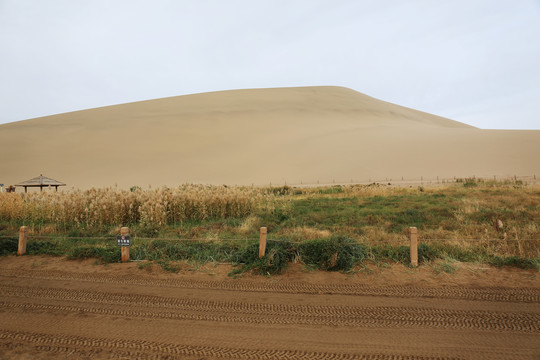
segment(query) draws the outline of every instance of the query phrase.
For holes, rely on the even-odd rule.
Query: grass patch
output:
[[[77,246],[71,249],[70,249],[67,255],[67,259],[84,259],[93,258],[97,259],[103,263],[115,263],[121,261],[121,252],[120,247],[103,247],[81,246]]]
[[[309,267],[315,267],[321,270],[334,271],[349,271],[358,263],[362,261],[366,258],[368,251],[367,246],[359,243],[354,240],[342,237],[332,237],[328,239],[319,239],[308,241],[298,245],[298,251],[301,261]]]
[[[16,254],[18,249],[18,238],[13,237],[15,238],[0,238],[0,256],[4,256],[9,255]]]
[[[432,266],[436,274],[444,273],[451,274],[456,272],[458,268],[457,265],[451,262],[445,261],[447,262],[441,262],[433,264]]]
[[[161,266],[165,271],[173,273],[177,273],[182,269],[180,265],[177,264],[170,261],[163,260],[159,260],[158,262],[157,260],[157,264]]]
[[[488,263],[491,265],[499,267],[508,266],[515,267],[523,269],[534,269],[539,270],[540,258],[533,259],[521,258],[516,256],[506,257],[494,256]]]
[[[61,256],[66,253],[65,250],[67,244],[62,244],[61,242],[53,240],[42,240],[38,241],[32,241],[27,243],[27,254],[32,255],[40,255]]]
[[[370,247],[369,251],[370,255],[370,259],[376,262],[391,261],[405,264],[410,263],[410,252],[409,247],[405,246],[400,246],[388,244],[383,244],[381,245],[375,245]]]
[[[284,270],[289,262],[293,261],[297,253],[293,244],[286,241],[267,241],[266,254],[261,258],[259,258],[259,247],[258,243],[254,243],[241,248],[233,255],[234,262],[238,267],[230,274],[233,275],[240,274],[247,271],[251,271],[263,275],[279,274]]]

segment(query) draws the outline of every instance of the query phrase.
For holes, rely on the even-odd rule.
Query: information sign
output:
[[[130,236],[128,235],[120,235],[122,236],[117,236],[117,246],[130,246]]]

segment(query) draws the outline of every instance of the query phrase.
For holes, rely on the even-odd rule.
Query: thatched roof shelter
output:
[[[15,185],[17,187],[24,187],[26,193],[28,187],[40,187],[40,191],[42,191],[43,187],[55,187],[56,191],[57,191],[59,186],[66,186],[66,184],[59,182],[56,180],[46,177],[41,174],[39,177],[36,177],[26,181],[24,181],[20,183]]]

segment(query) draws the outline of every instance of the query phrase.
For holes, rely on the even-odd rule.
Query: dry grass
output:
[[[424,191],[422,187],[409,187],[411,188],[403,187],[397,187],[387,186],[379,184],[372,184],[367,186],[363,185],[343,186],[344,194],[356,196],[360,198],[364,198],[376,196],[391,196],[411,194],[416,194]]]
[[[246,235],[258,230],[262,225],[259,217],[252,215],[250,215],[242,222],[237,231],[241,234]]]
[[[190,220],[223,219],[234,217],[246,217],[254,210],[262,208],[272,208],[275,197],[262,189],[216,186],[185,185],[177,188],[164,188],[145,190],[137,189],[133,191],[121,190],[113,188],[95,189],[84,191],[77,190],[65,192],[48,192],[24,194],[8,193],[0,193],[0,220],[23,222],[29,224],[53,224],[63,226],[72,226],[77,225],[93,227],[130,225],[135,224],[150,228],[160,228],[168,224],[175,224]]]
[[[274,236],[278,237],[282,236],[286,237],[293,241],[302,241],[318,239],[327,238],[332,235],[330,231],[325,229],[321,230],[316,228],[305,226],[298,226],[300,227],[295,227],[291,229],[285,229]]]

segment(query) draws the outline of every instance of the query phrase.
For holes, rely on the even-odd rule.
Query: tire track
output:
[[[461,299],[468,300],[540,303],[540,289],[534,288],[490,288],[444,287],[416,287],[395,285],[391,286],[373,286],[352,284],[348,285],[330,285],[314,284],[303,282],[272,283],[268,282],[236,281],[208,281],[177,279],[151,279],[133,276],[75,273],[70,273],[58,271],[34,271],[30,270],[23,273],[12,270],[4,270],[0,277],[7,277],[73,281],[84,281],[98,283],[108,283],[134,285],[196,289],[226,290],[231,291],[288,293],[295,294],[328,294],[341,295],[372,296],[430,298]]]
[[[21,309],[28,311],[53,310],[59,312],[82,312],[112,316],[137,317],[182,320],[198,320],[266,324],[300,324],[309,325],[371,327],[423,327],[521,332],[530,333],[540,333],[540,314],[526,313],[456,310],[404,307],[368,307],[309,305],[296,305],[261,303],[249,303],[237,301],[224,301],[171,298],[147,295],[130,295],[105,292],[47,288],[29,288],[0,286],[0,294],[4,297],[14,297],[28,299],[44,299],[97,304],[106,304],[115,306],[148,308],[152,311],[143,310],[109,309],[105,308],[43,304],[4,302],[0,303],[3,308]]]
[[[187,356],[192,357],[217,358],[254,359],[295,359],[316,360],[320,359],[339,360],[352,360],[356,359],[369,360],[377,359],[388,360],[443,360],[458,359],[454,357],[432,356],[418,356],[407,354],[385,354],[384,352],[368,354],[352,354],[282,350],[241,349],[209,346],[201,346],[163,343],[138,340],[111,340],[103,338],[89,338],[77,336],[56,335],[52,336],[48,334],[0,330],[0,342],[8,346],[10,341],[21,342],[37,347],[39,351],[56,354],[68,353],[87,348],[94,349],[107,349],[114,352],[118,357],[126,355],[132,358],[146,358],[161,359],[165,355],[180,359]]]

